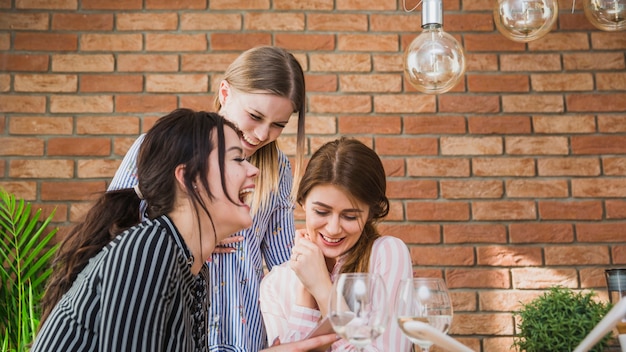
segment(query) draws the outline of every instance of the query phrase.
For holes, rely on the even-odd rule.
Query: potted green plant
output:
[[[49,263],[59,245],[53,245],[51,241],[58,229],[56,228],[49,230],[48,226],[54,215],[54,211],[41,222],[41,209],[31,214],[31,204],[20,199],[0,188],[0,335],[0,351],[27,351],[34,338],[39,321],[40,314],[38,303],[43,295],[47,279],[52,272]]]
[[[607,313],[611,307],[610,303],[598,302],[592,298],[596,295],[592,290],[586,293],[575,292],[571,289],[558,286],[553,287],[527,304],[523,304],[518,311],[514,312],[514,316],[519,317],[517,328],[520,332],[515,336],[513,345],[518,351],[535,352],[566,352],[573,351],[585,337]],[[598,352],[606,348],[612,333],[608,333],[601,341],[597,343],[591,351]]]

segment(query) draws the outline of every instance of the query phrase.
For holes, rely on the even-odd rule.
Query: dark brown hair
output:
[[[355,139],[341,138],[325,144],[316,151],[311,158],[306,168],[298,189],[297,198],[298,203],[302,205],[311,189],[319,185],[332,185],[340,187],[353,197],[369,205],[369,215],[364,225],[362,235],[355,245],[346,254],[346,260],[340,272],[368,272],[370,254],[374,242],[380,235],[375,224],[389,213],[389,201],[386,195],[386,176],[381,160],[375,152],[361,142]]]
[[[213,197],[209,190],[207,178],[209,154],[217,147],[222,187],[227,196],[224,173],[225,144],[224,137],[224,125],[237,130],[233,124],[215,113],[197,112],[187,109],[178,109],[160,118],[147,133],[141,145],[137,160],[138,186],[143,197],[147,203],[147,216],[152,219],[173,211],[176,194],[176,185],[175,170],[180,164],[185,166],[184,185],[198,215],[199,207],[211,218],[206,206],[199,194],[199,190],[194,188],[194,182],[198,180],[210,199]],[[62,296],[71,286],[78,275],[92,258],[116,236],[125,230],[141,222],[140,199],[133,188],[104,192],[86,215],[84,221],[72,228],[62,242],[53,262],[54,271],[49,280],[45,294],[42,300],[42,311],[41,326]],[[215,129],[217,133],[217,140],[212,134]]]

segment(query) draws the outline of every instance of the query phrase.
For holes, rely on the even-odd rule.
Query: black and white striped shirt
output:
[[[207,351],[207,286],[208,268],[204,264],[199,275],[195,276],[191,273],[188,261],[191,255],[182,238],[169,218],[162,216],[153,220],[147,220],[117,237],[98,254],[91,259],[85,269],[80,273],[70,289],[55,306],[36,337],[31,352],[48,351]]]

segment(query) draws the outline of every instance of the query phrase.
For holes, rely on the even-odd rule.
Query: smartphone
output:
[[[318,324],[305,338],[310,338],[322,335],[334,333],[334,330],[332,326],[328,317],[324,317]]]
[[[317,336],[329,334],[334,333],[334,330],[332,326],[328,317],[324,317],[318,324],[304,339],[312,338]],[[331,347],[332,343],[324,346],[318,347],[314,349],[310,350],[310,352],[325,352]]]

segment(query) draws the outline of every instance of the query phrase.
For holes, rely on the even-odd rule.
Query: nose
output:
[[[253,178],[258,176],[259,170],[258,168],[253,165],[249,162],[246,162],[248,167],[248,171],[247,173],[248,177]]]
[[[326,225],[326,230],[329,235],[336,235],[341,233],[341,226],[339,216],[333,215],[334,216],[330,216]]]
[[[268,139],[269,135],[270,127],[265,124],[261,124],[255,128],[255,133],[257,138],[262,142],[266,141]]]

